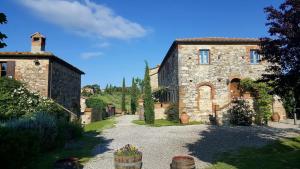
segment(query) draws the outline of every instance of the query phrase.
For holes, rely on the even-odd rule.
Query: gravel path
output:
[[[163,127],[152,127],[136,125],[131,123],[132,120],[137,119],[138,116],[128,115],[116,118],[118,122],[115,128],[105,130],[101,136],[104,138],[104,142],[97,146],[94,151],[95,157],[84,166],[85,169],[114,169],[113,156],[113,151],[127,144],[132,144],[138,147],[143,153],[143,169],[168,169],[171,162],[172,157],[176,155],[190,155],[196,158],[195,159],[197,169],[204,168],[211,164],[215,158],[216,154],[227,151],[235,150],[243,146],[262,146],[276,139],[284,137],[292,137],[300,134],[299,128],[287,128],[283,129],[266,127],[222,127],[206,125],[175,126]]]

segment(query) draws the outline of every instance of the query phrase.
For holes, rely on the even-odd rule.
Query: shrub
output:
[[[37,113],[32,116],[18,119],[10,120],[3,124],[3,126],[7,128],[11,128],[19,130],[29,130],[36,133],[39,138],[38,138],[41,148],[41,150],[48,150],[53,148],[56,147],[57,130],[56,119],[52,116],[47,113]]]
[[[246,79],[241,80],[241,88],[243,92],[251,92],[251,93],[254,97],[254,107],[256,114],[255,119],[255,123],[258,124],[262,124],[264,120],[265,124],[267,124],[267,123],[270,118],[272,113],[271,110],[271,106],[273,101],[273,97],[271,93],[273,89],[267,83],[254,81],[248,78]]]
[[[23,84],[15,80],[7,78],[0,78],[0,120],[6,120],[19,118],[23,116],[32,116],[36,112],[45,112],[53,115],[56,119],[60,119],[69,120],[69,114],[64,110],[56,103],[50,99],[40,97],[37,93],[33,93],[26,89]]]
[[[7,120],[13,118],[18,118],[25,114],[34,112],[34,110],[37,106],[39,102],[39,96],[35,94],[31,93],[25,88],[23,84],[15,80],[7,78],[0,78],[0,120]]]
[[[232,108],[228,110],[229,116],[229,120],[231,124],[235,125],[250,126],[252,123],[252,118],[254,115],[253,111],[251,110],[249,104],[248,106],[248,102],[242,99],[236,99],[233,101],[233,105],[234,104]]]
[[[179,122],[179,114],[178,105],[176,104],[171,104],[168,108],[165,113],[167,114],[167,120],[177,122]]]
[[[87,99],[86,102],[87,107],[92,108],[98,115],[95,116],[97,117],[103,117],[104,119],[105,115],[105,109],[107,105],[103,100],[97,97],[91,97]]]
[[[60,121],[60,120],[67,121],[71,118],[70,117],[69,113],[65,111],[62,107],[52,100],[50,99],[41,99],[41,100],[35,111],[38,112],[45,112],[50,114],[56,118],[56,119]]]
[[[25,168],[24,166],[30,162],[32,158],[34,158],[40,151],[40,145],[39,138],[38,134],[34,131],[28,130],[20,130],[16,128],[8,128],[0,127],[0,153],[1,159],[0,157],[1,168],[10,169],[20,169]]]
[[[64,145],[64,144],[66,141],[75,139],[80,138],[83,134],[83,129],[79,121],[67,122],[62,121],[58,123],[58,132],[57,141],[58,145]]]

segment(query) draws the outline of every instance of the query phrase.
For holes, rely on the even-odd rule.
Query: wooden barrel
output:
[[[171,165],[170,163],[170,168],[173,169],[195,169],[195,162],[193,157],[189,156],[176,156],[174,157],[173,157]]]
[[[142,154],[131,156],[120,156],[115,154],[114,157],[115,169],[141,169],[142,167]]]

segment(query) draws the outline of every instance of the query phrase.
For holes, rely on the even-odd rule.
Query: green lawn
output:
[[[217,162],[211,167],[206,169],[300,169],[300,137],[296,138],[286,139],[281,140],[269,145],[267,145],[261,148],[244,148],[237,152],[233,153],[226,153],[222,154]]]
[[[91,153],[91,150],[102,141],[100,137],[95,137],[103,130],[114,126],[115,122],[115,118],[111,118],[109,119],[100,121],[89,124],[84,127],[84,136],[78,140],[77,140],[72,143],[71,143],[69,148],[63,148],[55,150],[51,152],[40,155],[32,164],[29,168],[51,169],[53,168],[53,165],[55,161],[62,158],[71,157],[75,157],[79,158],[81,163],[85,163],[86,162],[91,158],[93,157]]]
[[[174,122],[163,119],[159,119],[155,120],[154,124],[150,124],[149,126],[159,127],[166,126],[184,126],[184,125],[178,122]],[[146,125],[145,121],[143,120],[133,120],[132,123],[140,125]],[[192,125],[203,124],[200,122],[193,121],[188,124],[188,125]]]
[[[113,92],[112,94],[104,93],[103,93],[100,95],[92,96],[95,97],[96,97],[109,104],[110,103],[116,106],[117,109],[121,109],[121,103],[122,93],[120,92]],[[126,96],[126,108],[129,112],[130,110],[130,96],[128,93]]]

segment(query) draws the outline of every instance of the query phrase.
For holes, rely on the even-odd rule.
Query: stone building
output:
[[[41,34],[37,32],[31,35],[31,52],[0,52],[0,67],[1,77],[6,77],[13,78],[22,82],[26,85],[28,89],[34,92],[38,92],[42,96],[50,98],[54,100],[70,111],[71,111],[77,114],[80,112],[80,100],[81,80],[81,76],[85,73],[77,68],[51,53],[45,51],[46,38]]]
[[[179,113],[185,112],[190,116],[191,120],[202,121],[209,121],[210,116],[214,117],[218,112],[218,116],[222,118],[222,116],[227,110],[233,97],[241,96],[239,85],[240,80],[245,78],[258,79],[263,74],[268,63],[261,61],[257,51],[259,47],[259,40],[250,38],[189,38],[187,39],[178,39],[173,42],[161,64],[158,71],[158,81],[159,87],[167,88],[167,90],[161,99],[162,102],[178,103],[179,109]],[[285,117],[285,113],[282,104],[275,109]]]
[[[157,67],[151,68],[149,69],[150,81],[150,83],[152,91],[154,91],[158,89],[158,73],[159,65],[155,66]]]

